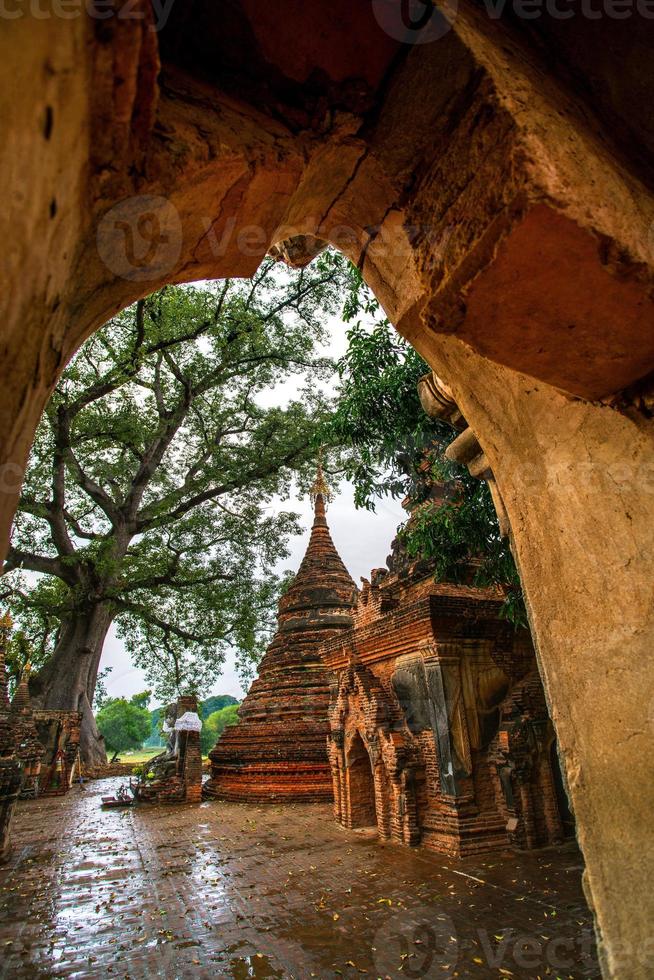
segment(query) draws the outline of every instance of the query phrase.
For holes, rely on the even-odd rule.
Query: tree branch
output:
[[[10,546],[5,563],[0,574],[4,575],[12,571],[22,568],[32,571],[56,576],[68,584],[74,584],[74,577],[59,558],[48,556],[40,555],[21,549]]]
[[[166,514],[148,517],[146,511],[152,511],[159,504],[150,504],[146,509],[145,515],[141,514],[137,521],[137,533],[141,533],[146,530],[166,526],[185,514],[190,510],[205,502],[264,479],[286,466],[290,466],[305,454],[309,445],[308,441],[306,444],[293,450],[285,455],[282,459],[245,473],[239,479],[230,481],[220,485],[211,487],[183,501],[171,511]]]
[[[115,602],[117,606],[127,612],[130,612],[141,617],[147,622],[161,629],[166,633],[171,633],[179,638],[188,642],[199,642],[206,641],[207,637],[199,634],[194,634],[166,621],[155,614],[149,609],[131,601],[116,597]]]
[[[168,586],[174,589],[180,589],[191,588],[200,585],[205,585],[220,581],[236,581],[236,574],[215,573],[210,575],[183,580],[175,579],[173,573],[167,572],[159,575],[139,580],[130,581],[129,584],[120,588],[120,595],[143,589],[151,589]]]

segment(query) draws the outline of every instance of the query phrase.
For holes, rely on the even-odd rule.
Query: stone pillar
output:
[[[524,588],[532,633],[562,761],[562,768],[575,813],[578,839],[586,862],[585,889],[596,918],[601,954],[606,975],[632,980],[648,977],[654,898],[650,883],[654,873],[654,858],[648,814],[654,813],[654,673],[650,664],[654,636],[654,591],[652,572],[654,548],[654,425],[641,403],[613,405],[570,399],[550,386],[502,366],[493,365],[452,338],[431,349],[431,359],[440,374],[446,374],[454,396],[489,462],[510,523],[512,546]],[[471,375],[478,379],[472,389],[467,382]]]
[[[200,744],[200,734],[196,732],[182,732],[181,735],[185,742],[183,750],[183,770],[181,774],[183,780],[185,792],[185,801],[191,803],[197,803],[201,801],[202,787],[202,758]]]

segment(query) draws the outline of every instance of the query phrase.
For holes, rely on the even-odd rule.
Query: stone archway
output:
[[[5,20],[2,41],[4,142],[0,164],[7,195],[3,343],[3,384],[0,390],[0,533],[5,544],[33,431],[58,373],[82,340],[115,311],[166,282],[252,273],[269,245],[302,233],[333,242],[358,263],[395,326],[417,347],[451,390],[489,460],[506,509],[587,865],[587,885],[598,923],[609,973],[643,977],[652,911],[649,884],[654,863],[646,816],[654,809],[651,645],[654,632],[651,563],[654,550],[654,433],[650,373],[654,367],[652,131],[633,96],[638,80],[623,53],[641,52],[638,21],[596,24],[596,47],[612,51],[618,25],[621,64],[595,63],[583,20],[560,36],[556,24],[540,28],[538,43],[524,30],[488,19],[477,5],[462,0],[453,27],[434,43],[403,48],[389,35],[379,35],[368,6],[303,4],[300,26],[322,17],[311,46],[293,63],[283,23],[299,29],[294,17],[257,20],[248,1],[230,5],[236,24],[195,23],[185,3],[158,43],[149,3],[129,3],[139,17]],[[554,74],[546,52],[553,43],[561,70]]]
[[[346,827],[363,826],[359,823],[361,811],[369,819],[373,808],[376,814],[370,824],[377,827],[380,837],[407,844],[418,844],[420,836],[417,820],[413,761],[414,754],[403,730],[402,714],[397,703],[368,668],[352,665],[343,671],[333,689],[329,712],[330,734],[328,742],[328,752],[333,782],[335,819]],[[369,774],[372,779],[372,789],[369,782]]]
[[[346,750],[345,759],[347,778],[347,793],[349,820],[349,824],[352,828],[377,827],[378,823],[377,818],[375,791],[375,782],[371,760],[360,733],[356,731]]]

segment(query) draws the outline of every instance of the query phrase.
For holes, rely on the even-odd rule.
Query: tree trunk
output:
[[[106,603],[97,603],[82,610],[76,611],[63,620],[52,657],[40,672],[31,679],[30,688],[35,704],[44,709],[81,711],[80,754],[83,763],[89,767],[107,762],[104,740],[97,728],[91,707],[105,638],[115,615]]]
[[[106,748],[104,738],[98,730],[90,703],[86,694],[84,692],[80,698],[79,707],[82,712],[82,719],[80,731],[80,741],[79,748],[81,761],[87,767],[92,767],[107,764]]]

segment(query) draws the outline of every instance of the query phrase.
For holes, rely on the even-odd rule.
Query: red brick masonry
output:
[[[333,776],[336,819],[345,827],[377,826],[380,836],[408,844],[420,843],[457,857],[514,845],[531,848],[561,841],[572,825],[562,786],[551,725],[528,631],[515,629],[500,617],[501,596],[497,591],[435,581],[431,572],[414,564],[391,574],[379,568],[362,590],[353,627],[328,641],[320,650],[326,665],[336,676],[329,713],[330,727],[329,757]]]
[[[308,548],[295,579],[279,604],[277,632],[260,665],[259,673],[239,711],[239,724],[226,729],[210,755],[212,776],[204,788],[205,796],[253,802],[268,801],[323,801],[332,799],[332,782],[326,748],[326,741],[329,729],[327,715],[330,696],[329,679],[319,658],[318,649],[325,639],[339,635],[351,626],[357,591],[333,544],[326,521],[323,494],[317,493],[315,503],[315,519]]]
[[[172,803],[200,803],[202,788],[202,760],[199,733],[195,731],[173,730],[170,734],[169,746],[164,752],[150,760],[143,768],[154,773],[154,778],[140,777],[136,792],[139,800],[143,802]],[[167,718],[178,719],[188,712],[197,714],[198,708],[197,698],[193,695],[180,696],[176,704],[167,709]]]

